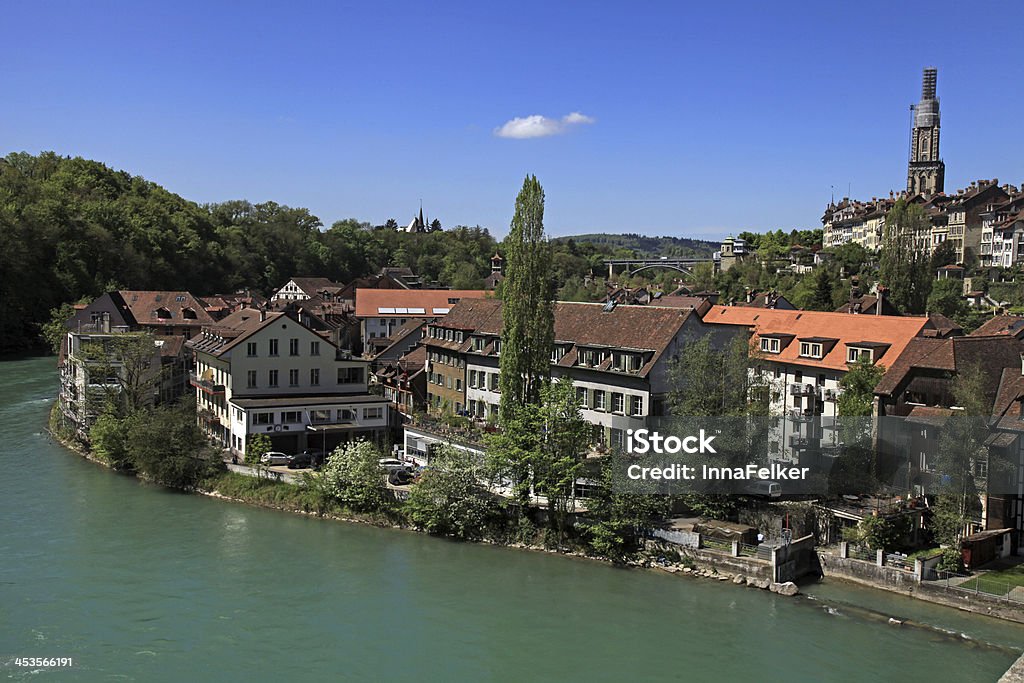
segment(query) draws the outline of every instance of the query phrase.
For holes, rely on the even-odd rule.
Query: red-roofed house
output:
[[[412,319],[429,320],[447,315],[453,306],[463,299],[483,298],[489,295],[485,290],[402,289],[357,289],[355,317],[360,320],[362,328],[362,341],[365,348],[370,348],[373,339],[392,337],[393,333]]]
[[[833,429],[821,434],[814,426],[815,422],[829,423],[836,415],[840,381],[853,363],[866,359],[873,364],[889,367],[895,363],[909,343],[923,333],[929,321],[924,317],[857,315],[833,312],[772,310],[730,306],[715,306],[703,317],[706,324],[744,327],[751,332],[753,348],[759,353],[769,387],[772,415],[792,418],[784,421],[780,444],[790,446],[796,451],[820,446],[825,448],[838,446],[838,435]]]
[[[274,449],[292,454],[308,448],[332,449],[343,441],[360,437],[380,440],[389,427],[388,401],[367,392],[367,361],[351,357],[323,336],[283,313],[245,308],[208,327],[186,343],[196,355],[196,372],[193,376],[200,425],[229,451],[244,457],[250,436],[263,433],[271,438]]]

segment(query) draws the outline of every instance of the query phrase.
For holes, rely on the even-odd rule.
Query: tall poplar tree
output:
[[[503,420],[511,419],[518,407],[539,402],[541,388],[550,378],[550,359],[554,336],[552,249],[544,234],[543,218],[544,208],[544,192],[536,177],[528,175],[518,196],[509,234],[505,240],[506,270],[502,293],[503,332],[501,342],[500,365],[501,415]]]
[[[929,254],[915,244],[916,236],[928,234],[929,222],[922,208],[900,199],[887,214],[880,265],[880,283],[889,288],[891,301],[905,313],[924,313],[934,276],[930,268]]]

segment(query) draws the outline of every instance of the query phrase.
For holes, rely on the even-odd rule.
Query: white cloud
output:
[[[540,115],[513,118],[494,130],[494,134],[499,137],[517,139],[524,139],[550,136],[564,133],[571,127],[582,124],[593,124],[597,120],[579,112],[573,112],[559,119],[550,118]]]
[[[592,124],[596,121],[594,118],[583,114],[579,112],[573,112],[563,117],[563,123],[568,125],[573,124]]]

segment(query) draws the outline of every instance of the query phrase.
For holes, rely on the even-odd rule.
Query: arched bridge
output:
[[[630,276],[650,268],[663,268],[675,270],[683,273],[690,274],[694,266],[704,263],[714,263],[713,259],[707,258],[659,257],[652,258],[628,259],[607,259],[602,262],[608,266],[609,279],[615,276],[616,268]]]

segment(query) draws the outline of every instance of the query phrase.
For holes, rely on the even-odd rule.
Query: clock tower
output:
[[[937,68],[930,67],[924,69],[923,74],[921,100],[916,106],[912,106],[913,116],[912,122],[910,157],[908,165],[907,192],[912,195],[919,194],[931,195],[943,192],[944,186],[944,164],[939,155],[940,118],[939,101],[936,95]]]

